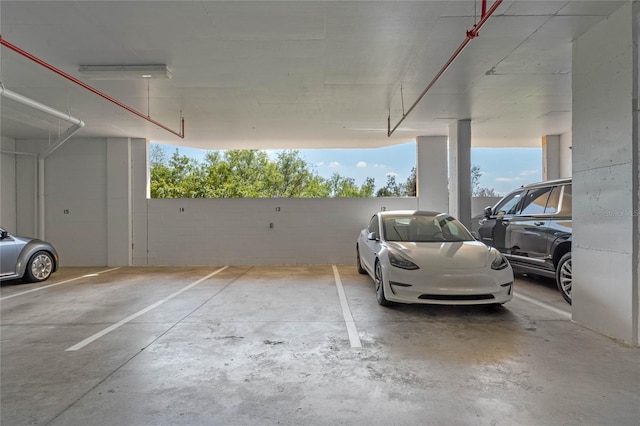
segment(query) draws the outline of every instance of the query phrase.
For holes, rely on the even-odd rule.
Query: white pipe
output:
[[[0,83],[0,95],[8,98],[27,106],[46,113],[56,118],[69,122],[73,125],[68,128],[66,132],[59,136],[57,140],[53,144],[37,155],[38,161],[37,171],[38,203],[37,216],[39,225],[37,231],[38,237],[45,240],[45,159],[76,133],[85,125],[83,121],[68,114],[14,92],[5,88]]]
[[[57,110],[46,105],[7,89],[0,85],[0,95],[43,112],[76,125],[84,126],[82,120],[76,118],[67,113]]]

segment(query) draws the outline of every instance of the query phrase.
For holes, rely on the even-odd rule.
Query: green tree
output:
[[[305,161],[298,150],[288,150],[280,152],[275,160],[271,160],[263,150],[234,150],[222,152],[212,151],[207,152],[202,163],[179,154],[178,149],[169,160],[160,146],[152,145],[150,152],[151,198],[189,198],[274,197],[372,197],[376,183],[373,178],[367,178],[364,184],[358,188],[353,178],[346,178],[336,174],[329,179],[321,178],[310,164]]]
[[[495,197],[499,196],[493,188],[484,187],[480,187],[480,183],[479,180],[482,175],[482,173],[479,166],[473,165],[471,169],[471,178],[472,192],[472,196],[479,197]]]
[[[413,167],[407,180],[405,184],[405,195],[409,197],[416,197],[417,195],[416,171],[416,167]]]
[[[376,194],[377,197],[398,197],[405,196],[406,192],[404,184],[397,184],[395,175],[391,174],[387,176],[387,181],[386,185],[378,190]]]
[[[199,172],[199,165],[197,161],[186,156],[180,155],[177,149],[168,161],[161,149],[155,149],[150,152],[150,190],[152,198],[194,198],[202,196],[200,185],[202,179]]]
[[[277,171],[275,180],[272,184],[273,190],[273,196],[280,197],[326,197],[329,193],[329,188],[324,183],[323,179],[314,172],[306,161],[301,156],[299,151],[295,150],[287,150],[279,153],[277,157],[276,166]]]

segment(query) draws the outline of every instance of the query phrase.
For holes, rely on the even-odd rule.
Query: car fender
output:
[[[571,252],[572,238],[572,234],[567,233],[562,235],[561,235],[552,242],[550,250],[554,267],[558,264],[560,258],[567,252]],[[568,250],[565,248],[568,244]]]
[[[24,276],[29,259],[36,253],[39,251],[44,251],[52,255],[53,261],[53,268],[52,272],[56,271],[58,267],[58,258],[57,253],[50,244],[38,239],[33,239],[26,243],[26,244],[22,249],[18,257],[16,268],[16,272],[20,277]]]

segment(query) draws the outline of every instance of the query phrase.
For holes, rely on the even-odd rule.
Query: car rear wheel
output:
[[[375,279],[374,279],[376,290],[376,297],[379,304],[383,306],[388,306],[392,303],[386,299],[384,292],[383,278],[381,265],[380,262],[376,262],[375,271]]]
[[[571,251],[562,256],[558,264],[556,272],[556,280],[558,288],[564,299],[570,304],[572,303],[572,264]]]
[[[29,261],[25,273],[24,279],[29,282],[40,282],[48,279],[53,271],[53,259],[51,255],[43,250],[34,254]]]
[[[357,245],[356,247],[356,258],[357,270],[359,274],[367,274],[367,272],[362,266],[359,252],[359,248]]]

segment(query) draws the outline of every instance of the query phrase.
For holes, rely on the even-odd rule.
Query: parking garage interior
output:
[[[639,284],[640,265],[638,113],[639,1],[268,2],[72,2],[0,1],[1,152],[0,225],[14,234],[40,237],[53,243],[60,253],[60,270],[44,283],[3,282],[0,297],[0,419],[3,424],[536,424],[636,424],[640,421]],[[419,209],[447,211],[467,224],[485,205],[471,197],[469,168],[471,146],[542,146],[544,178],[573,177],[573,304],[568,306],[548,280],[517,275],[514,300],[501,307],[377,306],[371,279],[355,272],[355,239],[373,213],[380,210]],[[417,197],[350,199],[149,199],[148,144],[152,141],[208,149],[345,148],[374,147],[416,141]],[[87,77],[80,66],[166,64],[172,78],[146,79]],[[473,36],[437,80],[432,79],[471,32]],[[66,77],[71,77],[112,98],[107,99]],[[477,34],[472,29],[486,18]]]

